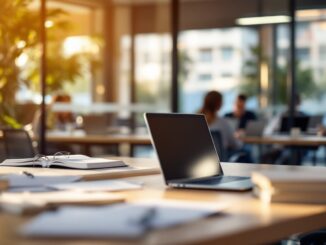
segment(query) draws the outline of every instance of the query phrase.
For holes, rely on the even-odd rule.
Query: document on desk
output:
[[[22,172],[22,174],[14,174],[4,175],[0,176],[0,180],[4,180],[8,181],[8,188],[11,189],[17,188],[38,187],[42,187],[46,185],[64,183],[69,183],[77,181],[81,179],[81,176],[48,176],[34,175],[30,173],[26,172]]]
[[[2,193],[0,196],[0,206],[2,210],[16,214],[20,214],[38,212],[43,210],[55,208],[64,205],[105,205],[115,203],[123,202],[125,198],[124,197],[114,193],[95,192],[89,193],[82,192],[60,191],[54,191],[56,192],[34,193]]]
[[[59,209],[57,212],[48,212],[41,214],[21,228],[21,234],[25,236],[34,237],[62,237],[67,238],[71,237],[92,238],[123,238],[128,239],[137,238],[143,235],[149,230],[169,227],[191,222],[217,213],[221,210],[198,206],[194,207],[175,205],[165,205],[163,200],[158,204],[152,205],[139,203],[125,204],[117,204],[109,206],[97,207],[68,207]]]
[[[47,186],[53,189],[60,190],[67,190],[86,191],[90,192],[93,191],[117,191],[130,190],[139,189],[143,186],[139,183],[133,183],[128,181],[112,180],[99,180],[97,181],[87,181],[68,183],[51,184]]]

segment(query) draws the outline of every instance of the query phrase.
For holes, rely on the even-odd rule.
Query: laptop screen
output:
[[[304,132],[307,131],[309,120],[309,116],[295,116],[293,119],[293,127],[297,127],[301,129],[300,130]],[[289,120],[290,120],[288,116],[283,116],[281,119],[281,123],[280,132],[285,133],[291,132],[290,131],[289,124]]]
[[[204,116],[196,114],[165,114],[147,113],[145,116],[161,166],[166,182],[173,180],[188,179],[213,176],[222,174],[222,171],[219,160]]]

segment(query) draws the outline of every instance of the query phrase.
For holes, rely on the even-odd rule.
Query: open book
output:
[[[76,169],[96,169],[118,167],[125,167],[127,166],[123,161],[119,160],[101,158],[97,158],[89,157],[85,155],[75,155],[63,156],[48,156],[41,158],[36,159],[36,158],[11,159],[5,159],[0,165],[0,166],[21,167],[30,167],[34,166],[39,167],[60,167]]]

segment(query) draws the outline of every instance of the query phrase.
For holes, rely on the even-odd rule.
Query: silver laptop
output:
[[[168,186],[180,188],[210,189],[219,190],[224,190],[243,191],[252,189],[252,184],[249,177],[233,176],[225,176],[224,174],[206,121],[204,115],[194,114],[174,114],[146,113],[144,117],[151,135],[152,141],[157,154],[165,181]]]
[[[246,136],[261,136],[263,135],[266,124],[266,121],[264,120],[252,120],[248,121],[246,126],[245,131]]]

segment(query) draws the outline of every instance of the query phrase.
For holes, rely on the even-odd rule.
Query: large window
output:
[[[287,90],[290,52],[289,23],[242,25],[237,21],[242,17],[254,17],[274,15],[289,15],[288,1],[264,1],[248,0],[244,6],[242,0],[180,0],[179,15],[171,11],[171,1],[104,1],[78,0],[71,1],[47,0],[47,57],[48,65],[47,85],[48,103],[54,94],[63,92],[70,95],[73,103],[89,105],[96,102],[111,102],[109,109],[126,120],[136,115],[137,123],[143,124],[141,114],[146,111],[171,111],[172,101],[178,101],[180,112],[194,112],[200,109],[204,94],[210,90],[218,90],[224,94],[224,103],[221,114],[231,110],[236,96],[240,91],[249,95],[248,108],[265,113],[279,109],[284,110],[289,101]],[[296,83],[298,91],[302,98],[302,109],[313,114],[325,113],[326,98],[323,92],[326,88],[326,13],[324,4],[314,5],[314,1],[298,1],[296,32]],[[17,30],[18,37],[12,43],[16,51],[12,80],[20,81],[18,85],[14,82],[10,83],[16,96],[3,92],[6,98],[11,97],[22,103],[29,101],[36,103],[41,102],[39,63],[40,59],[39,30],[39,19],[32,19],[39,14],[39,0],[32,1],[26,0],[27,5],[20,7],[29,14],[24,16],[29,35]],[[178,82],[173,81],[172,54],[171,20],[178,15]],[[9,49],[0,42],[1,57]],[[0,68],[0,85],[5,83],[4,72]],[[173,82],[179,87],[178,94],[171,92]],[[20,16],[5,17],[9,24]],[[1,63],[2,67],[9,66]]]
[[[169,59],[166,59],[166,55],[171,53],[171,37],[167,34],[140,34],[135,37],[135,53],[136,57],[135,67],[136,71],[135,75],[136,83],[136,102],[149,104],[153,106],[154,105],[161,110],[170,110],[170,92],[171,70],[171,63]]]
[[[89,7],[82,5],[64,3],[60,1],[47,1],[47,20],[45,24],[47,31],[47,79],[46,77],[47,86],[48,102],[53,94],[61,93],[65,93],[70,95],[74,103],[81,104],[90,104],[95,101],[101,101],[104,93],[103,88],[103,78],[101,74],[101,64],[102,60],[101,51],[101,43],[103,43],[102,30],[101,28],[103,19],[101,18],[102,14],[100,7]],[[21,78],[26,81],[29,86],[21,89],[17,95],[17,100],[23,101],[32,100],[37,103],[41,102],[39,93],[40,89],[39,63],[40,55],[34,47],[26,50],[18,60],[19,65],[24,72],[21,73]]]
[[[298,19],[296,35],[296,83],[297,91],[301,98],[301,110],[309,114],[324,114],[326,106],[326,97],[323,92],[326,88],[326,73],[324,67],[326,66],[325,55],[326,27],[326,21],[320,20],[324,11],[320,10],[310,11],[297,11]],[[288,38],[289,34],[289,30],[288,26],[283,24],[277,27],[277,45],[279,50],[277,59],[278,61],[278,78],[277,82],[280,90],[278,101],[281,104],[285,105],[287,102],[286,84],[287,70],[287,61],[289,53],[288,49],[289,45]],[[318,19],[307,21],[305,20],[309,14],[310,19]]]
[[[249,79],[249,75],[245,67],[250,65],[252,61],[256,62],[256,54],[252,51],[258,44],[258,35],[255,28],[245,28],[233,27],[235,28],[184,31],[180,33],[179,41],[180,65],[180,72],[179,76],[180,80],[181,111],[188,112],[195,112],[200,109],[204,94],[210,90],[217,90],[223,93],[224,97],[224,105],[221,111],[221,115],[232,109],[233,102],[238,92],[246,91],[246,87],[241,86],[245,81]],[[259,91],[257,89],[248,104],[252,108],[257,108],[257,95]]]
[[[169,20],[170,21],[169,2],[133,2],[129,4],[117,1],[114,7],[115,16],[114,49],[114,59],[113,80],[117,94],[113,100],[119,104],[124,106],[124,110],[118,111],[118,117],[125,119],[130,119],[134,126],[144,126],[143,113],[147,111],[170,111],[171,91],[171,40]]]

